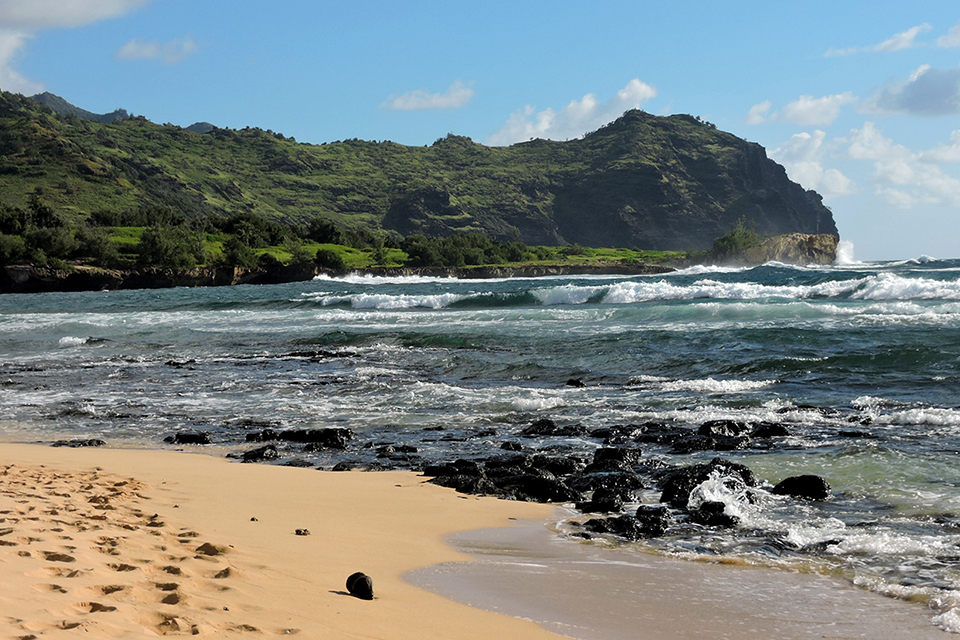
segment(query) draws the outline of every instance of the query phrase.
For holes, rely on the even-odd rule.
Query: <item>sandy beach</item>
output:
[[[36,445],[1,444],[0,455],[0,636],[13,638],[100,637],[130,638],[163,635],[294,635],[307,638],[464,639],[468,638],[559,638],[533,623],[461,605],[403,582],[404,572],[438,563],[469,559],[442,542],[452,532],[511,525],[512,519],[546,518],[551,507],[458,495],[409,472],[337,473],[295,468],[233,463],[206,455],[152,450],[54,448]],[[356,570],[366,572],[374,580],[375,600],[364,601],[346,593],[345,579]]]

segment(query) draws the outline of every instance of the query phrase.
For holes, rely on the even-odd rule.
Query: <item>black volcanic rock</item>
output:
[[[800,475],[786,478],[773,487],[772,493],[779,495],[788,495],[793,497],[811,500],[825,500],[830,496],[831,488],[828,482],[819,476],[815,475]]]
[[[695,488],[710,478],[711,474],[716,472],[720,475],[736,477],[748,487],[755,487],[759,485],[759,481],[748,467],[719,458],[715,458],[708,463],[697,464],[672,470],[664,475],[661,481],[662,492],[660,501],[676,507],[686,507],[691,493]]]
[[[174,435],[164,438],[165,443],[178,445],[204,445],[211,444],[212,440],[208,432],[179,432]]]

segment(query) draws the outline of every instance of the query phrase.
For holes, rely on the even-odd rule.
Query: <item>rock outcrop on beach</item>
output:
[[[831,234],[812,234],[792,233],[762,239],[759,245],[745,249],[740,255],[722,257],[718,262],[729,264],[756,265],[773,261],[787,264],[806,265],[828,265],[835,262],[839,237]]]

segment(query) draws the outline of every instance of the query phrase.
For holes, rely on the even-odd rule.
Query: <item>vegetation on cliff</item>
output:
[[[217,227],[238,216],[251,216],[292,229],[324,220],[352,233],[371,233],[396,240],[410,235],[445,236],[480,233],[503,242],[556,246],[635,247],[652,250],[706,249],[743,216],[763,235],[793,232],[837,234],[832,217],[816,195],[789,181],[782,167],[768,159],[763,149],[690,116],[657,117],[636,110],[582,139],[560,142],[536,140],[507,147],[487,147],[453,134],[425,147],[355,140],[318,145],[301,144],[278,133],[252,128],[237,130],[214,128],[204,134],[131,116],[111,122],[89,121],[66,111],[62,114],[23,96],[3,92],[0,96],[0,204],[26,210],[38,196],[73,228],[110,220],[141,221],[127,226],[157,226],[156,216],[180,215],[200,233],[210,222]]]

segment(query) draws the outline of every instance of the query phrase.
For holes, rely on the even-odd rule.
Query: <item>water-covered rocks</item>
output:
[[[694,510],[690,512],[691,519],[695,522],[703,525],[717,527],[729,527],[734,526],[739,523],[739,519],[735,516],[730,515],[726,513],[726,504],[721,501],[704,501]]]
[[[748,487],[758,487],[760,482],[749,468],[744,465],[728,461],[721,458],[715,458],[708,463],[702,463],[676,469],[666,473],[661,482],[662,495],[659,501],[678,507],[686,507],[692,491],[710,478],[712,473],[724,476],[732,476],[738,478]]]
[[[602,519],[591,519],[582,524],[586,530],[595,533],[602,533],[611,534],[629,540],[637,540],[659,536],[665,533],[670,523],[670,516],[668,510],[662,506],[641,505],[634,516],[625,515]]]
[[[243,462],[247,463],[262,462],[277,460],[280,456],[276,445],[266,445],[261,447],[241,453],[227,454],[229,458],[239,459]]]
[[[635,513],[635,517],[641,529],[646,537],[656,537],[664,534],[669,526],[671,518],[667,509],[661,505],[640,505]]]
[[[482,461],[460,460],[449,463],[425,466],[423,470],[424,475],[432,477],[431,483],[454,488],[462,493],[478,493],[525,501],[546,502],[575,502],[583,499],[582,493],[568,486],[548,468],[558,462],[550,456],[528,456],[520,454],[509,454],[492,457]]]
[[[163,441],[169,444],[182,445],[206,445],[212,443],[212,438],[208,432],[178,432],[172,436],[165,437]]]
[[[578,436],[587,433],[586,427],[579,425],[573,425],[559,426],[552,419],[544,418],[535,421],[528,427],[521,432],[521,435],[529,438],[541,436]]]
[[[801,475],[786,478],[773,487],[772,493],[779,495],[787,495],[792,497],[810,500],[824,500],[830,497],[831,488],[828,482],[821,477],[816,475]]]
[[[107,443],[103,440],[94,438],[88,439],[80,439],[60,440],[56,441],[51,444],[52,447],[68,447],[70,448],[95,447],[103,446]]]
[[[279,440],[307,444],[305,451],[318,451],[326,449],[345,449],[348,442],[355,437],[354,431],[347,428],[325,428],[321,429],[291,429],[279,431],[272,429],[265,429],[261,431],[247,434],[245,439],[249,442],[263,442]]]

